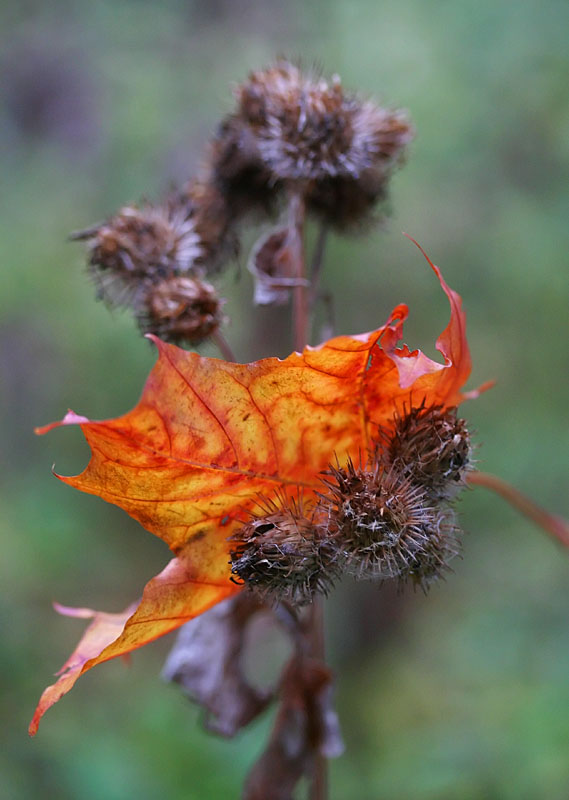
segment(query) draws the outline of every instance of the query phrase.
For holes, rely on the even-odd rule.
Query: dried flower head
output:
[[[176,343],[185,342],[196,346],[215,331],[223,320],[221,309],[223,302],[212,285],[199,279],[186,276],[172,276],[154,285],[149,285],[144,295],[143,303],[137,315],[139,326],[144,333],[152,333],[164,340]]]
[[[189,272],[203,253],[199,235],[187,208],[178,203],[170,203],[164,206],[152,206],[144,203],[141,207],[128,206],[102,224],[72,235],[71,239],[87,241],[90,272],[96,281],[100,297],[112,305],[128,305],[146,282],[156,282],[169,275]]]
[[[367,142],[363,149],[368,151],[368,165],[353,173],[340,173],[323,177],[308,186],[306,196],[307,210],[335,229],[344,230],[375,221],[374,208],[387,199],[389,182],[393,169],[403,163],[406,147],[413,137],[413,131],[404,112],[381,109],[368,102],[363,105],[355,121],[356,128],[362,129],[361,143]]]
[[[472,450],[470,436],[464,419],[458,418],[456,408],[444,409],[440,406],[422,407],[411,408],[410,412],[396,418],[394,429],[380,434],[380,447],[383,451],[383,458],[385,462],[394,466],[403,475],[422,487],[430,498],[436,500],[451,500],[464,485],[467,474],[472,468]]]
[[[241,114],[254,131],[259,151],[264,162],[278,178],[293,180],[303,179],[308,180],[352,170],[348,155],[353,137],[351,110],[345,102],[341,86],[337,78],[330,83],[303,75],[297,67],[286,61],[280,61],[275,66],[251,74],[248,80],[238,90],[238,102]]]
[[[303,75],[297,67],[285,61],[279,61],[276,66],[251,74],[248,81],[239,88],[237,94],[240,112],[255,133],[263,160],[276,175],[284,179],[320,179],[327,176],[349,175],[356,178],[362,171],[378,162],[392,163],[400,157],[402,148],[411,139],[411,129],[402,112],[391,112],[368,101],[363,103],[355,95],[345,93],[338,75],[328,81],[314,74]]]
[[[376,460],[365,468],[355,466],[351,460],[345,467],[331,466],[324,481],[328,491],[321,496],[321,510],[326,512],[328,520],[328,534],[345,560],[348,571],[360,578],[409,580],[425,588],[448,568],[448,563],[459,551],[455,528],[449,511],[431,502],[423,489],[393,468],[387,468]]]
[[[315,517],[315,506],[304,502],[302,498],[294,499],[279,495],[275,501],[263,499],[260,503],[259,513],[253,514],[248,522],[231,537],[231,572],[248,587],[275,601],[285,600],[295,605],[302,605],[311,601],[316,592],[326,593],[337,574],[333,545],[324,537]]]

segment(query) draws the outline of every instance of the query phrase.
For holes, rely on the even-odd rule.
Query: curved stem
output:
[[[473,472],[468,477],[468,482],[473,485],[482,486],[495,492],[514,507],[566,547],[569,547],[569,522],[559,516],[550,513],[543,509],[514,487],[500,478],[484,472]]]

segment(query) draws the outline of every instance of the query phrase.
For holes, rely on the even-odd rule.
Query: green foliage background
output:
[[[234,797],[269,728],[266,719],[229,744],[202,732],[197,710],[157,677],[171,642],[163,641],[134,654],[130,669],[113,662],[89,674],[45,719],[35,740],[27,740],[26,727],[40,692],[73,649],[82,627],[51,612],[50,602],[122,610],[169,558],[165,546],[115,508],[69,489],[50,476],[50,465],[67,474],[81,470],[88,454],[77,430],[62,430],[37,440],[32,426],[60,418],[68,406],[95,418],[115,416],[133,406],[155,356],[126,316],[112,315],[92,298],[78,246],[65,243],[68,232],[99,220],[125,202],[159,194],[172,181],[182,181],[195,171],[208,134],[231,104],[230,85],[281,51],[340,74],[346,85],[411,111],[418,133],[408,163],[393,181],[391,222],[368,237],[332,240],[324,282],[335,292],[338,332],[358,332],[379,326],[395,303],[407,301],[411,309],[406,342],[435,354],[432,343],[448,319],[448,306],[431,272],[400,230],[416,236],[465,300],[474,365],[473,384],[496,377],[496,388],[463,409],[477,433],[479,466],[509,479],[550,509],[569,517],[567,484],[569,379],[569,81],[569,4],[562,0],[536,2],[377,0],[289,2],[262,0],[144,1],[29,0],[0,7],[5,101],[0,108],[0,154],[3,164],[0,228],[2,245],[0,347],[2,432],[0,493],[1,679],[0,797],[5,798],[140,800]],[[462,501],[463,523],[469,534],[455,572],[425,598],[345,583],[328,602],[329,654],[337,675],[337,698],[347,746],[346,755],[332,765],[332,798],[451,800],[565,800],[569,794],[569,555],[496,499],[476,489]],[[223,279],[231,322],[228,335],[243,360],[268,355],[275,347],[261,336],[275,312],[259,311],[251,330],[250,279],[231,270]]]

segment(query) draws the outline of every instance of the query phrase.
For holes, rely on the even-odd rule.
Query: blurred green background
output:
[[[231,85],[281,52],[340,74],[346,84],[391,105],[409,108],[418,132],[408,163],[393,179],[390,222],[367,237],[332,239],[324,281],[335,292],[338,332],[355,333],[379,326],[396,303],[406,301],[412,309],[405,340],[434,356],[433,341],[448,320],[448,305],[433,275],[400,230],[415,235],[465,300],[474,367],[472,385],[496,377],[497,387],[462,409],[476,431],[480,467],[508,479],[550,509],[569,517],[567,482],[569,375],[569,4],[564,0],[505,2],[335,0],[281,3],[276,0],[120,0],[3,3],[0,7],[2,90],[0,121],[2,270],[0,355],[2,424],[0,518],[2,588],[0,797],[99,800],[238,798],[243,776],[262,746],[270,721],[265,719],[229,743],[201,731],[198,711],[157,677],[171,641],[163,640],[134,654],[130,669],[115,661],[90,673],[46,716],[34,741],[25,732],[39,694],[77,643],[83,624],[56,616],[50,601],[118,612],[168,560],[167,548],[116,508],[67,488],[50,475],[51,465],[67,475],[83,468],[88,454],[78,430],[61,430],[38,440],[32,426],[60,418],[68,407],[95,418],[118,415],[134,405],[155,355],[127,316],[113,315],[93,299],[78,245],[65,243],[67,233],[101,219],[122,204],[159,193],[194,173],[208,135],[231,105]],[[484,490],[474,490],[461,503],[466,545],[453,573],[426,597],[347,583],[337,589],[326,605],[330,660],[337,674],[337,700],[348,750],[331,768],[331,798],[450,800],[566,800],[569,793],[569,554]],[[258,337],[277,312],[258,310],[251,328],[250,277],[231,270],[222,278],[232,322],[227,334],[243,361],[272,353],[276,346]]]

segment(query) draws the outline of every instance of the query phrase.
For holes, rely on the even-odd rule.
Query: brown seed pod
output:
[[[295,499],[280,495],[274,500],[261,499],[258,510],[231,538],[231,573],[249,588],[274,601],[287,601],[295,605],[303,605],[311,601],[315,593],[327,593],[338,572],[333,544],[324,537],[316,519],[314,506],[303,501],[302,497]]]
[[[436,501],[453,499],[461,488],[465,486],[466,476],[472,468],[472,450],[470,436],[464,419],[458,418],[456,408],[444,409],[439,406],[426,407],[422,405],[397,418],[393,430],[380,432],[380,448],[384,463],[392,465],[403,475],[422,487],[428,496]]]
[[[144,295],[144,300],[136,319],[143,333],[152,333],[167,341],[178,343],[186,342],[195,346],[212,334],[219,326],[223,319],[221,312],[222,303],[213,286],[199,279],[186,276],[172,276],[154,285],[149,285]]]
[[[154,283],[172,274],[189,273],[203,253],[200,237],[188,209],[184,204],[171,202],[164,206],[153,206],[145,204],[139,208],[132,206],[126,207],[102,224],[72,235],[71,239],[87,241],[90,271],[97,285],[101,298],[113,305],[132,305],[147,283]]]
[[[376,461],[365,468],[357,467],[349,460],[345,467],[333,466],[325,473],[326,492],[321,495],[321,512],[326,514],[328,535],[345,560],[347,570],[359,579],[366,578],[383,580],[396,579],[402,583],[409,581],[425,589],[448,568],[448,563],[459,551],[456,530],[448,509],[442,509],[430,501],[424,490],[392,468],[385,469],[383,465]]]

